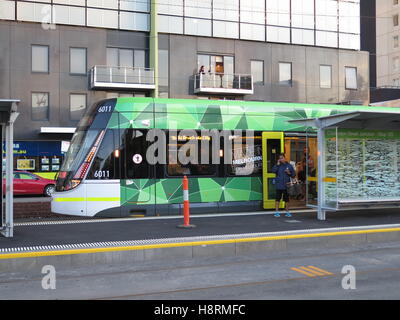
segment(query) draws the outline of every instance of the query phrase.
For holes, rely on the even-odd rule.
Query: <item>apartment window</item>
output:
[[[393,71],[397,72],[399,70],[400,64],[400,60],[398,56],[394,57],[393,58]]]
[[[45,73],[49,73],[49,47],[45,45],[32,45],[31,50],[32,72]]]
[[[73,74],[82,75],[86,75],[87,71],[87,59],[86,48],[70,48],[70,73]]]
[[[205,66],[204,67],[205,72],[232,75],[234,74],[234,57],[230,56],[214,55],[198,54],[198,63],[197,70],[200,70],[201,66]]]
[[[145,67],[145,57],[146,55],[145,50],[121,49],[123,48],[107,48],[107,65],[110,66],[133,67]]]
[[[80,120],[83,116],[86,110],[87,102],[87,98],[86,94],[70,94],[70,119],[73,120]]]
[[[394,36],[393,39],[393,46],[394,48],[398,48],[399,46],[399,36]]]
[[[282,62],[280,62],[279,65],[279,84],[285,86],[292,86],[292,63]]]
[[[332,67],[329,65],[320,65],[320,88],[331,88],[332,86]]]
[[[397,14],[393,16],[393,26],[398,26],[399,24],[399,15]]]
[[[264,84],[264,61],[256,60],[251,60],[251,73],[253,77],[253,80],[254,84],[258,84],[260,85]]]
[[[353,67],[345,67],[345,88],[349,90],[357,90],[357,68]]]
[[[34,92],[31,94],[32,116],[32,120],[38,120],[47,121],[49,118],[49,93],[45,92]]]

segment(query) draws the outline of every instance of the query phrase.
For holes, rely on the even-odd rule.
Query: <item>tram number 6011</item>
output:
[[[108,178],[110,177],[110,173],[109,170],[96,170],[94,173],[94,177],[97,178],[101,179],[102,178]]]
[[[98,109],[98,111],[99,113],[110,112],[112,111],[112,106],[108,105],[103,105],[105,106],[100,106]]]

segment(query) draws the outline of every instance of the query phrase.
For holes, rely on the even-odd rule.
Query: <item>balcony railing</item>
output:
[[[91,70],[91,88],[94,89],[115,88],[116,89],[141,89],[150,90],[155,89],[154,69],[145,68],[127,67],[101,66],[94,66]]]
[[[234,94],[241,95],[252,94],[254,93],[253,86],[253,80],[252,75],[228,74],[208,73],[203,74],[196,74],[194,77],[194,92],[197,93],[225,94]]]

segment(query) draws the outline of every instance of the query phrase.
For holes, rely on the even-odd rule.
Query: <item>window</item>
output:
[[[292,86],[292,63],[282,62],[280,62],[279,65],[279,84],[285,86]]]
[[[19,179],[30,180],[36,180],[34,176],[27,173],[19,173]]]
[[[357,90],[357,68],[353,67],[345,67],[345,88],[348,89],[353,90]]]
[[[114,151],[118,148],[115,145],[117,134],[120,131],[111,129],[107,131],[102,141],[96,156],[93,161],[90,171],[88,175],[88,179],[99,179],[103,180],[114,179],[120,179],[119,168],[119,151]]]
[[[159,79],[159,91],[162,95],[162,96],[167,98],[168,97],[169,87],[169,51],[167,50],[161,49],[160,48],[158,57],[159,61],[159,75],[158,73]]]
[[[397,14],[393,16],[393,26],[398,26],[399,24],[399,15]]]
[[[123,48],[107,48],[107,65],[110,66],[133,67],[145,67],[146,63],[145,59],[146,55],[146,50],[121,49]]]
[[[70,116],[71,120],[80,120],[83,116],[86,110],[87,103],[87,99],[86,94],[70,94]]]
[[[251,73],[253,77],[253,83],[263,85],[264,83],[264,61],[252,60],[251,61]]]
[[[122,135],[121,140],[123,144],[121,147],[121,159],[124,159],[125,163],[125,178],[129,179],[133,178],[137,179],[142,178],[149,178],[150,174],[150,167],[147,161],[146,157],[146,153],[148,148],[150,144],[146,139],[147,131],[143,130],[127,129]]]
[[[32,45],[31,49],[32,71],[32,72],[45,73],[49,73],[49,47],[45,45]]]
[[[214,73],[221,73],[229,75],[234,75],[234,57],[230,56],[216,55],[198,54],[197,59],[198,57],[198,66],[197,70],[200,70],[201,66],[204,66],[205,72]]]
[[[167,171],[168,176],[181,176],[185,175],[200,176],[206,176],[215,175],[216,171],[216,166],[212,164],[212,136],[202,136],[198,132],[195,140],[192,136],[181,134],[178,136],[169,136],[167,141],[169,141],[168,145],[167,160],[168,158]],[[197,144],[199,152],[197,154],[193,144],[191,145],[187,144],[190,141]],[[205,141],[208,141],[208,155],[202,154],[202,153],[207,151],[204,146]],[[201,160],[208,156],[208,164]],[[185,159],[189,163],[181,163],[179,159]],[[181,146],[185,145],[185,147]]]
[[[86,75],[87,71],[87,63],[86,58],[87,60],[86,48],[70,48],[70,73],[73,74],[82,75]]]
[[[393,39],[393,48],[398,48],[399,46],[399,36],[394,36]]]
[[[320,65],[320,88],[331,88],[332,86],[331,80],[332,78],[332,67],[329,65]]]
[[[32,120],[40,120],[47,121],[49,117],[49,93],[43,92],[35,92],[31,94],[32,114]]]
[[[400,61],[398,56],[394,57],[393,58],[393,71],[397,72],[399,69],[400,65]]]

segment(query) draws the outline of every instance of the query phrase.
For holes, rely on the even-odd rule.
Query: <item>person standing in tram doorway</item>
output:
[[[295,171],[293,167],[290,163],[286,161],[284,153],[280,154],[276,165],[272,168],[272,172],[276,174],[275,182],[276,190],[276,196],[275,201],[276,207],[276,211],[274,215],[276,217],[280,217],[279,208],[279,204],[282,198],[285,203],[285,209],[286,213],[285,216],[290,217],[292,216],[289,211],[289,207],[288,205],[289,201],[289,197],[287,187],[288,183],[290,183],[291,179],[295,177]]]

